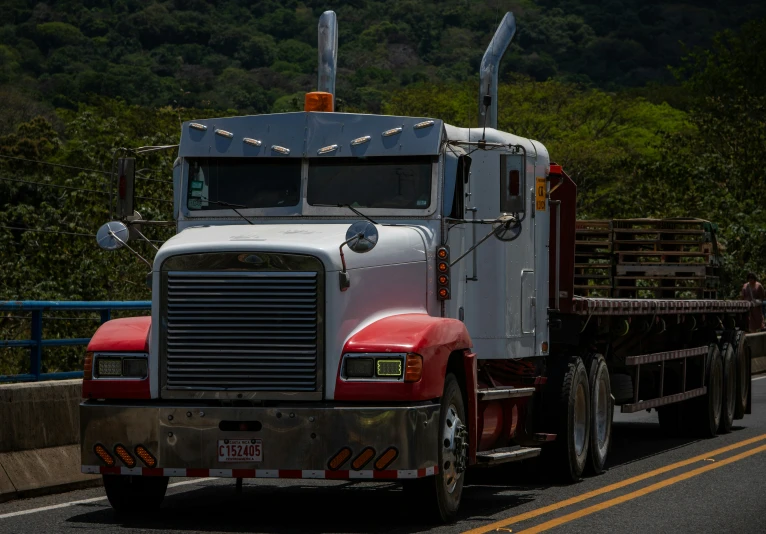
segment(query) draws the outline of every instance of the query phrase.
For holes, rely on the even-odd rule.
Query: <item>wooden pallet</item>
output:
[[[574,284],[575,293],[583,295],[597,297],[611,297],[613,281],[613,243],[612,222],[607,220],[576,221]]]
[[[576,236],[574,283],[575,293],[586,296],[633,298],[716,298],[718,285],[716,247],[713,225],[708,222],[694,219],[625,219],[619,220],[576,221]]]

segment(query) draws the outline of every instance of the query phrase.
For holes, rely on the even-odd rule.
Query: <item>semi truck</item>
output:
[[[173,171],[174,235],[157,250],[148,279],[152,292],[151,316],[114,319],[100,326],[86,350],[81,409],[82,473],[102,474],[107,497],[116,511],[146,511],[159,507],[172,477],[301,478],[398,481],[414,489],[437,520],[453,521],[459,508],[467,470],[542,456],[568,481],[604,471],[611,443],[613,413],[656,409],[664,429],[710,437],[731,430],[732,421],[750,412],[750,368],[746,327],[751,302],[722,300],[708,292],[690,296],[671,286],[679,271],[700,268],[682,263],[687,256],[709,258],[709,252],[668,251],[656,246],[711,235],[710,227],[652,220],[627,232],[583,226],[575,219],[576,185],[540,142],[497,130],[498,65],[517,28],[512,13],[506,14],[481,60],[478,127],[457,127],[431,117],[386,116],[335,112],[337,20],[330,10],[319,18],[319,90],[306,94],[303,112],[217,118],[184,122]],[[133,213],[133,161],[122,158],[116,180],[117,213],[96,235],[104,249],[125,248],[147,223]],[[615,276],[630,282],[606,296],[591,269],[613,269],[616,255],[622,268],[641,266],[643,276],[663,277],[660,297],[642,298],[642,276]],[[624,248],[651,241],[655,249]],[[594,235],[609,249],[599,250]]]

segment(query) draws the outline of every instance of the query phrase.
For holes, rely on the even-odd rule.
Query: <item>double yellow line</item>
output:
[[[642,481],[698,462],[712,459],[711,457],[744,447],[751,444],[766,440],[766,434],[758,436],[678,462],[636,476],[556,503],[464,532],[463,534],[480,534],[500,530],[508,531],[507,526],[535,518]],[[670,478],[635,491],[577,511],[519,532],[516,534],[531,534],[545,531],[552,528],[656,491],[660,489],[762,452],[766,451],[766,445],[762,445],[731,457],[712,463]]]

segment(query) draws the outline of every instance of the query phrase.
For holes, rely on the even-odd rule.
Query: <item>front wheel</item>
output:
[[[128,512],[138,514],[151,512],[157,510],[163,502],[169,481],[169,477],[149,477],[126,475],[103,475],[103,482],[107,497],[114,510],[118,513]]]
[[[410,488],[422,488],[424,497],[428,500],[436,520],[447,523],[455,520],[461,499],[468,459],[468,436],[463,395],[456,377],[451,373],[446,376],[444,390],[441,400],[438,452],[438,474],[420,480]]]

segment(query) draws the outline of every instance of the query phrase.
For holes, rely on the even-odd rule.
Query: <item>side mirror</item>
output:
[[[116,221],[112,221],[101,226],[97,233],[96,237],[99,247],[105,250],[116,250],[121,248],[126,244],[129,239],[130,233],[128,228],[124,223]]]
[[[135,174],[135,158],[118,158],[118,165],[117,194],[117,217],[123,221],[134,215],[134,196]]]
[[[357,253],[364,253],[373,249],[377,244],[379,235],[376,226],[368,221],[360,221],[351,225],[347,231],[346,236],[348,243],[348,247],[353,251]]]

